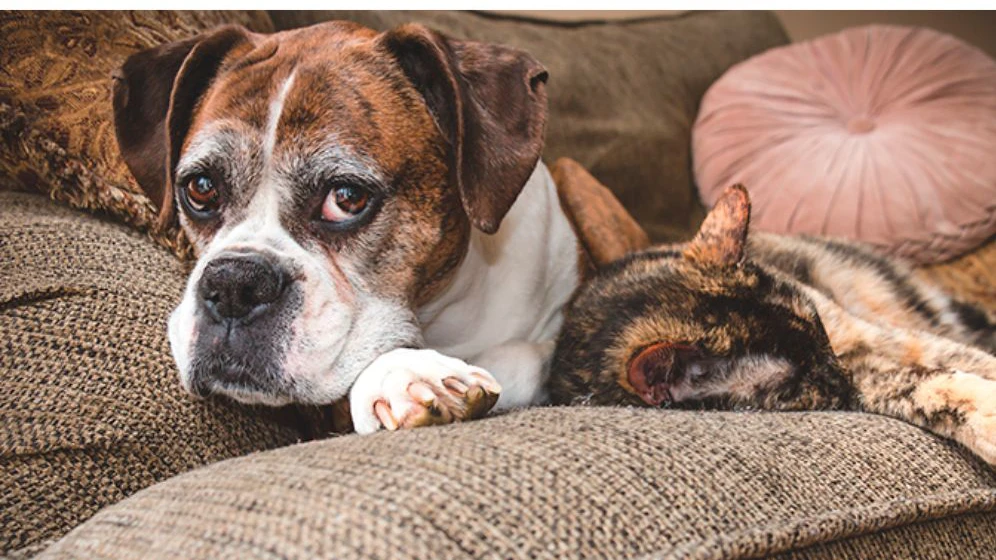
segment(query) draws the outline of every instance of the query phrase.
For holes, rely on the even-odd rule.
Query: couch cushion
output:
[[[691,176],[690,138],[700,99],[710,84],[732,65],[773,46],[787,43],[787,38],[776,17],[769,12],[699,12],[675,16],[611,22],[553,22],[466,12],[380,11],[272,12],[270,16],[279,30],[335,19],[347,19],[381,30],[413,20],[458,38],[510,44],[536,56],[551,71],[547,87],[550,109],[544,158],[550,162],[566,156],[579,162],[615,193],[654,241],[666,241],[691,236],[704,215]]]
[[[120,155],[114,132],[111,101],[112,74],[131,53],[163,43],[186,38],[225,23],[239,23],[258,31],[272,31],[272,23],[265,12],[235,11],[135,11],[76,12],[72,11],[8,11],[0,15],[0,93],[0,189],[35,190],[47,193],[53,198],[79,208],[109,215],[147,231],[153,228],[157,212],[131,176]],[[156,237],[174,250],[183,251],[184,246],[176,231],[167,231]]]
[[[928,559],[947,560],[953,558],[991,558],[996,547],[996,533],[992,529],[996,521],[996,513],[990,512],[958,515],[881,529],[871,533],[866,533],[817,546],[808,547],[772,556],[773,560],[832,560],[861,558]]]
[[[38,195],[0,193],[0,473],[0,555],[61,536],[103,507],[156,482],[210,462],[304,440],[317,430],[310,419],[292,410],[250,409],[225,402],[194,400],[181,391],[165,333],[166,318],[182,293],[184,274],[176,259],[141,235],[58,206]]]
[[[792,552],[840,539],[857,539],[872,531],[902,531],[903,537],[848,544],[853,549],[886,557],[947,542],[940,537],[972,536],[953,550],[963,557],[991,557],[991,549],[979,549],[996,539],[996,472],[958,446],[905,423],[883,417],[853,413],[742,413],[590,408],[531,409],[469,423],[368,436],[349,436],[294,446],[215,464],[159,484],[97,514],[45,553],[42,558],[206,558],[227,557],[446,558],[661,557],[738,558]],[[918,530],[919,524],[961,516],[957,524]]]

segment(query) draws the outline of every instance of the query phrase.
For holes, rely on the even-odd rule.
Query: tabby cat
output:
[[[639,251],[606,266],[578,290],[567,307],[547,386],[553,403],[776,410],[845,409],[871,412],[898,418],[960,442],[989,463],[996,464],[996,355],[996,323],[982,310],[960,302],[913,277],[907,265],[877,255],[857,245],[813,237],[787,237],[748,231],[750,205],[747,191],[739,185],[727,190],[691,242]]]

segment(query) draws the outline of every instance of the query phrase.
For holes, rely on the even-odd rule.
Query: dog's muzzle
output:
[[[203,396],[221,389],[272,394],[279,392],[284,383],[280,371],[290,319],[298,310],[300,303],[291,273],[277,258],[258,252],[238,252],[226,251],[213,259],[206,265],[196,287],[197,325],[196,347],[190,374],[190,389]]]

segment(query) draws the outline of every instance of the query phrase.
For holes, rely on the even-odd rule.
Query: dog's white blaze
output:
[[[269,105],[266,127],[262,141],[263,169],[261,179],[246,210],[245,219],[223,235],[219,234],[211,244],[226,248],[235,244],[261,245],[281,252],[291,250],[298,245],[280,222],[280,208],[286,197],[290,186],[285,184],[274,170],[274,155],[278,126],[285,107],[287,97],[294,84],[296,71],[292,71],[288,77],[281,83]]]
[[[265,135],[263,141],[263,155],[264,167],[268,170],[271,164],[273,153],[275,146],[278,126],[288,94],[293,86],[296,74],[296,70],[292,70],[290,74],[279,87],[276,98],[272,100],[270,104]]]
[[[246,213],[246,219],[238,226],[247,229],[245,235],[267,239],[278,247],[296,244],[289,234],[281,224],[279,219],[281,203],[286,199],[289,186],[284,184],[274,171],[274,153],[278,127],[285,105],[287,97],[294,83],[296,71],[292,71],[290,75],[282,82],[274,99],[270,102],[266,128],[262,142],[263,158],[263,172],[261,180]]]

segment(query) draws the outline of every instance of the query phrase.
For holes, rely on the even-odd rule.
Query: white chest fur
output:
[[[523,364],[523,346],[533,345],[543,351],[525,351],[546,360],[562,321],[561,309],[578,285],[578,251],[577,239],[559,203],[555,184],[544,164],[540,162],[496,233],[490,236],[473,229],[467,253],[452,282],[441,295],[417,311],[426,346],[448,355],[471,361],[490,370],[505,388],[500,405],[509,406],[535,400],[537,387],[542,381],[544,364]],[[497,351],[501,347],[511,348],[510,352]]]

